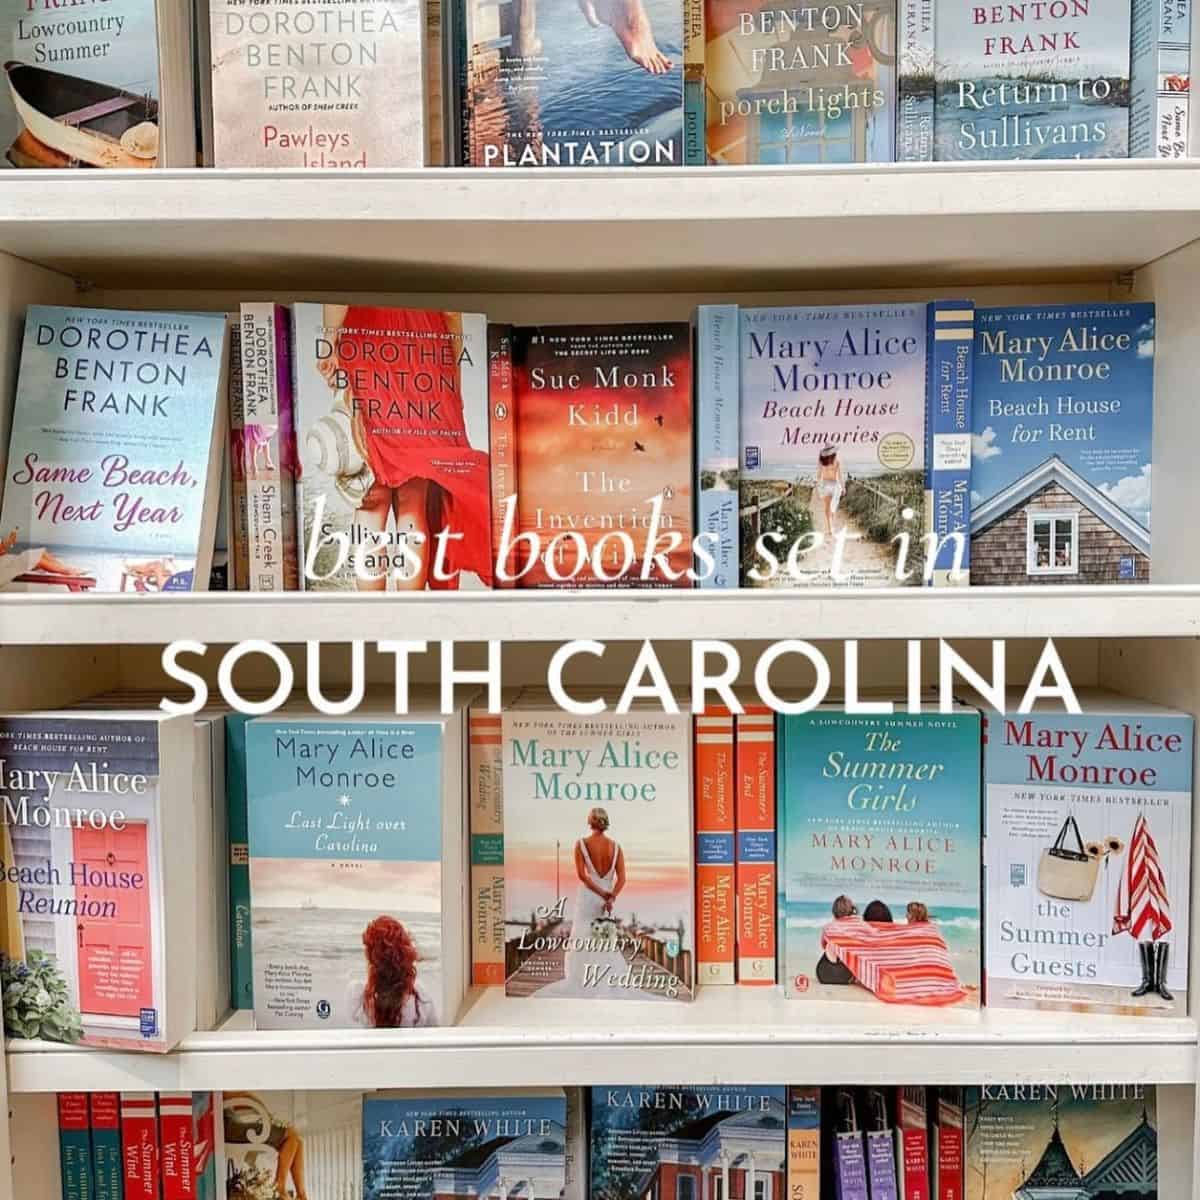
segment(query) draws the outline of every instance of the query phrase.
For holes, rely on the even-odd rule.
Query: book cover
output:
[[[225,716],[225,733],[228,858],[227,871],[231,1005],[233,1009],[254,1009],[251,929],[250,924],[249,815],[247,790],[246,727],[251,718],[248,714],[230,713]]]
[[[884,1089],[873,1088],[860,1095],[865,1125],[865,1155],[871,1200],[898,1200],[898,1181],[895,1144],[887,1096]]]
[[[251,302],[240,305],[240,343],[242,359],[242,424],[236,448],[240,460],[236,466],[246,489],[249,589],[255,591],[297,590],[298,582],[295,505],[296,450],[292,397],[291,330],[290,314],[285,305]]]
[[[87,1092],[59,1092],[57,1097],[62,1200],[95,1200],[95,1183],[92,1166],[89,1126],[89,1105]]]
[[[91,1153],[95,1200],[123,1200],[124,1171],[122,1157],[120,1115],[120,1094],[115,1092],[93,1092],[89,1097]]]
[[[293,307],[296,432],[301,470],[297,494],[302,589],[323,591],[448,590],[491,587],[492,566],[488,444],[488,373],[486,319],[481,315],[353,305],[298,304]]]
[[[736,305],[705,305],[696,310],[696,407],[695,414],[697,535],[709,535],[706,544],[714,562],[709,570],[697,561],[698,588],[737,589],[739,582],[740,558],[739,553],[738,472],[739,450],[739,367],[738,310]]]
[[[466,0],[463,78],[465,165],[481,167],[591,167],[678,166],[684,163],[683,64],[684,0],[590,0],[573,6],[538,4],[531,0]]]
[[[1155,1200],[1159,1196],[1155,1087],[1141,1084],[1032,1084],[983,1086],[966,1088],[966,1200],[993,1200],[998,1197],[1071,1197],[1138,1196]]]
[[[462,780],[445,778],[443,739],[455,734],[436,720],[311,719],[280,721],[262,718],[247,726],[251,916],[255,1022],[259,1029],[433,1026],[454,1023],[463,984],[453,931],[464,922],[456,891],[463,883],[453,848],[462,846],[464,816],[451,788]]]
[[[516,548],[510,544],[503,565],[499,561],[506,519],[511,506],[515,524],[518,500],[515,449],[515,400],[513,391],[512,326],[489,322],[487,331],[489,371],[488,387],[492,534],[493,587],[512,588],[516,586]]]
[[[1193,721],[1190,716],[1118,697],[1082,696],[1082,716],[1053,711],[989,716],[985,757],[986,1000],[989,1006],[1170,1016],[1186,1014],[1192,818]]]
[[[153,1092],[121,1092],[120,1107],[124,1194],[126,1200],[159,1200],[159,1139],[156,1100]]]
[[[784,741],[785,801],[784,824],[787,916],[784,953],[785,994],[800,1000],[976,1007],[980,1004],[981,850],[980,713],[960,706],[947,715],[932,711],[886,715],[851,715],[831,706],[804,714],[779,716],[777,733]]]
[[[736,940],[735,809],[736,805],[734,715],[720,706],[711,706],[695,717],[695,757],[694,776],[696,851],[695,857],[697,949],[696,980],[698,985],[728,985],[736,982]]]
[[[981,309],[976,314],[972,440],[971,564],[973,584],[1076,584],[1149,582],[1151,569],[1152,432],[1155,314],[1154,304],[1097,304]]]
[[[832,1131],[831,1163],[836,1200],[869,1200],[869,1186],[863,1134],[860,1127],[857,1096],[852,1088],[824,1089],[823,1098],[828,1108],[828,1124]]]
[[[0,104],[0,145],[5,153],[0,166],[24,168],[153,168],[159,163],[160,117],[159,32],[155,0],[109,0],[100,11],[66,9],[47,0],[27,0],[6,10],[0,25],[0,35],[7,86]]]
[[[54,593],[207,590],[219,500],[224,424],[225,317],[220,316],[32,306],[27,309],[0,522],[0,590],[34,590]]]
[[[972,5],[950,0],[935,0],[935,74],[936,102],[934,156],[936,160],[1124,158],[1129,151],[1131,4],[1075,2],[1038,6],[1026,4]]]
[[[926,580],[934,586],[964,586],[970,583],[971,437],[974,345],[974,306],[972,301],[936,301],[929,303],[928,400],[925,467],[929,484],[926,496],[926,527],[935,539],[925,554],[932,552],[932,576]]]
[[[930,1200],[930,1184],[928,1138],[928,1089],[920,1086],[896,1087],[894,1109],[898,1200]]]
[[[820,1088],[789,1086],[787,1090],[787,1200],[821,1200],[821,1095]]]
[[[757,164],[891,162],[895,156],[896,118],[896,0],[869,0],[835,5],[776,8],[757,0],[705,0],[706,38],[705,64],[707,143],[710,161],[721,164]]]
[[[501,716],[488,713],[485,708],[472,708],[468,714],[470,783],[469,804],[471,883],[472,980],[476,986],[503,985],[505,972],[504,837]]]
[[[934,1200],[963,1200],[964,1194],[965,1145],[964,1140],[964,1096],[962,1087],[938,1086],[932,1104],[932,1133],[931,1162],[933,1170],[932,1193]]]
[[[779,1197],[785,1194],[787,1142],[785,1086],[728,1085],[706,1086],[593,1087],[591,1091],[590,1200],[640,1200],[647,1195],[701,1198],[704,1194],[715,1195],[712,1180],[720,1181],[724,1197]]]
[[[582,717],[559,712],[510,709],[502,714],[507,995],[521,997],[691,1000],[694,983],[692,796],[691,780],[692,722],[690,716],[638,711]]]
[[[920,585],[920,536],[924,528],[926,372],[926,304],[901,304],[826,308],[742,309],[740,331],[742,586],[759,587]]]
[[[270,0],[250,7],[235,0],[210,0],[214,158],[216,167],[305,167],[352,168],[421,167],[425,161],[424,17],[418,0],[319,0],[300,9],[287,0]]]
[[[158,1099],[159,1134],[161,1174],[161,1200],[193,1200],[197,1195],[195,1144],[195,1131],[193,1115],[193,1096],[191,1092],[159,1092]]]
[[[364,1097],[362,1121],[363,1200],[434,1200],[439,1197],[485,1196],[506,1188],[508,1179],[523,1180],[531,1197],[560,1197],[565,1187],[566,1100],[561,1089],[531,1090],[508,1093],[467,1092],[374,1094]]]
[[[195,1026],[196,964],[187,949],[196,934],[195,870],[169,871],[168,856],[175,847],[196,845],[193,805],[194,737],[191,718],[165,718],[158,713],[0,715],[0,898],[4,910],[1,973],[6,998],[6,1036],[131,1050],[168,1051]],[[181,952],[167,959],[172,942]]]
[[[935,30],[935,16],[937,0],[899,0],[898,27],[898,59],[896,161],[931,161],[934,156],[935,94],[934,68],[936,47]]]
[[[1129,157],[1170,159],[1187,158],[1188,151],[1190,103],[1191,0],[1132,0],[1131,81],[1129,143]]]
[[[525,327],[514,331],[513,358],[517,413],[516,446],[520,533],[537,535],[541,552],[530,566],[527,544],[519,562],[528,568],[519,587],[691,587],[693,456],[691,334],[685,323]]]
[[[777,940],[776,917],[776,885],[775,714],[769,707],[746,703],[744,713],[736,716],[736,857],[737,977],[740,984],[752,986],[773,985],[776,981]]]
[[[243,396],[242,360],[240,323],[237,318],[231,318],[228,329],[229,342],[228,405],[229,444],[228,451],[228,486],[229,566],[231,590],[249,590],[249,532],[248,501],[245,475],[242,469],[242,433],[245,421]]]

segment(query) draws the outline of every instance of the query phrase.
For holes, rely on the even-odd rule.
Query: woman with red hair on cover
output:
[[[416,975],[420,956],[413,939],[403,924],[391,916],[381,915],[371,921],[362,934],[367,970],[366,979],[352,982],[348,998],[353,1022],[371,1028],[388,1028],[434,1026],[439,1023],[434,1001],[421,986]]]
[[[382,578],[356,578],[357,590],[387,590],[389,576],[398,590],[458,589],[460,571],[473,572],[489,588],[492,582],[489,463],[486,450],[471,447],[465,425],[459,356],[465,353],[460,316],[456,313],[362,306],[325,306],[326,328],[337,341],[333,355],[318,365],[330,386],[342,393],[350,412],[354,436],[372,477],[354,515],[355,526],[371,535],[388,535],[389,519],[395,524],[385,543],[394,549],[379,555],[389,569],[374,572]],[[413,537],[421,558],[420,570],[404,569],[403,538]],[[433,571],[438,532],[446,531],[443,572],[451,577],[438,579]],[[486,356],[486,347],[477,347],[475,352]]]

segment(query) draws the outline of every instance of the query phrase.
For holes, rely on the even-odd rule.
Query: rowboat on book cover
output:
[[[29,134],[46,148],[91,166],[107,168],[147,168],[156,166],[158,151],[158,102],[152,97],[123,90],[107,84],[51,71],[12,59],[3,65],[14,105]]]

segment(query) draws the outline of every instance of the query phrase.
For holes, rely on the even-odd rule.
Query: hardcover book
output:
[[[825,1094],[830,1110],[829,1126],[833,1129],[831,1156],[836,1200],[868,1200],[870,1194],[868,1172],[863,1135],[859,1122],[858,1098],[852,1088],[840,1088],[835,1091],[827,1088]]]
[[[899,0],[898,25],[898,60],[896,161],[931,161],[934,156],[935,102],[934,68],[935,56],[935,28],[934,23],[937,0]]]
[[[159,1184],[160,1159],[156,1100],[154,1092],[121,1092],[120,1099],[122,1156],[124,1166],[123,1181],[125,1200],[160,1200]]]
[[[800,1000],[976,1007],[980,1006],[981,832],[979,712],[959,706],[946,715],[935,711],[853,716],[832,706],[777,718],[784,774],[780,837],[785,840],[786,906],[783,959],[785,993]]]
[[[478,986],[503,985],[505,970],[504,849],[503,782],[501,716],[487,713],[486,707],[473,708],[468,713],[470,790],[469,796],[472,956],[472,983]]]
[[[525,327],[514,331],[513,356],[516,420],[515,431],[520,533],[527,536],[519,562],[521,587],[691,587],[693,454],[690,330],[685,323]],[[535,536],[541,551],[531,563],[529,551]]]
[[[93,1092],[89,1097],[91,1150],[95,1200],[123,1200],[123,1169],[120,1124],[120,1095],[115,1092]]]
[[[518,997],[691,1000],[693,995],[695,946],[691,768],[692,722],[690,716],[643,711],[582,717],[551,710],[512,708],[502,714],[507,995]]]
[[[787,1089],[787,1177],[786,1200],[821,1200],[821,1093],[819,1088],[790,1086]]]
[[[928,1088],[921,1086],[904,1086],[895,1089],[895,1154],[899,1200],[930,1200],[928,1105]]]
[[[708,159],[717,164],[757,164],[891,162],[895,156],[896,120],[896,0],[871,0],[833,5],[778,8],[758,0],[705,0],[706,45],[705,66]]]
[[[703,1196],[703,1184],[722,1179],[722,1195],[747,1197],[754,1179],[759,1182],[759,1196],[778,1197],[785,1195],[787,1140],[785,1086],[726,1085],[686,1087],[659,1085],[643,1087],[595,1087],[591,1088],[590,1191],[591,1200],[641,1200],[646,1196]]]
[[[1099,304],[980,309],[976,315],[972,442],[971,564],[973,584],[1076,584],[1149,582],[1151,569],[1152,436],[1155,310],[1152,304]]]
[[[240,319],[232,317],[229,326],[228,420],[229,428],[228,505],[230,590],[249,590],[249,520],[246,478],[239,465],[240,459],[239,450],[245,422],[243,388]]]
[[[27,310],[0,523],[0,589],[67,593],[207,590],[220,497],[224,427],[225,318],[218,315],[156,313],[32,306]]]
[[[684,0],[589,0],[576,6],[536,4],[531,0],[466,0],[465,9],[463,158],[465,165],[484,167],[680,166],[684,163],[683,64]]]
[[[89,1127],[89,1105],[87,1092],[59,1092],[56,1097],[57,1103],[62,1200],[95,1200],[95,1182],[93,1173]]]
[[[865,1154],[871,1200],[898,1200],[897,1150],[886,1089],[874,1088],[859,1094],[865,1126]]]
[[[742,584],[751,587],[920,585],[922,578],[920,539],[924,526],[926,394],[926,304],[902,304],[854,307],[747,309],[741,311],[741,442]]]
[[[1073,1197],[1138,1196],[1156,1200],[1159,1194],[1155,1087],[1141,1084],[1049,1084],[993,1085],[966,1088],[966,1200],[990,1200],[994,1197]]]
[[[1193,721],[1190,716],[1123,697],[1081,693],[1082,716],[1042,707],[1027,715],[1009,714],[989,717],[985,757],[985,841],[987,1002],[989,1007],[1082,1010],[1149,1016],[1186,1014],[1192,811]]]
[[[705,108],[705,35],[704,0],[684,0],[683,13],[684,23],[683,42],[684,96],[684,163],[689,166],[702,166],[707,164]]]
[[[319,0],[300,8],[286,0],[270,0],[250,7],[235,0],[210,0],[214,158],[217,167],[309,167],[352,168],[421,167],[426,153],[423,11],[417,0]]]
[[[257,1028],[389,1028],[454,1024],[464,991],[464,818],[462,798],[463,736],[461,716],[442,718],[431,714],[398,718],[252,720],[247,728],[250,880],[254,1010]]]
[[[468,1091],[381,1093],[365,1095],[362,1108],[363,1200],[429,1200],[450,1196],[488,1196],[506,1188],[509,1179],[522,1179],[531,1197],[559,1198],[566,1187],[567,1103],[562,1089],[528,1089],[499,1093]]]
[[[488,467],[488,370],[486,320],[481,315],[353,305],[296,304],[293,308],[296,429],[301,468],[297,499],[302,589],[327,591],[437,590],[492,586],[491,520]]]
[[[958,1087],[938,1086],[931,1107],[933,1120],[930,1155],[933,1172],[932,1193],[933,1200],[964,1200],[964,1088]]]
[[[736,772],[735,767],[734,714],[719,706],[710,706],[695,718],[695,801],[696,851],[695,857],[697,949],[696,980],[698,985],[723,985],[736,983],[736,913],[735,842]]]
[[[1188,157],[1190,102],[1190,73],[1192,0],[1133,0],[1129,148],[1130,157],[1175,159]]]
[[[710,567],[697,562],[698,588],[737,589],[739,581],[739,539],[738,486],[739,439],[739,319],[736,305],[699,306],[696,312],[696,522],[696,535],[706,536],[706,547],[713,561]]]
[[[939,160],[1124,158],[1129,152],[1131,4],[1074,2],[1037,7],[1026,4],[972,5],[950,0],[935,0],[935,74],[936,102],[934,158]]]
[[[196,871],[167,869],[167,857],[173,848],[196,845],[193,805],[194,739],[192,719],[129,711],[108,713],[48,713],[0,716],[0,865],[3,869],[3,973],[6,1035],[127,1050],[167,1051],[195,1028],[196,978],[192,946],[196,928]]]

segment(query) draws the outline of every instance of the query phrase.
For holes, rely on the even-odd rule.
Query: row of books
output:
[[[67,711],[0,718],[2,976],[7,1036],[160,1052],[246,1008],[259,1029],[402,1028],[456,1024],[471,985],[502,985],[515,1022],[537,1020],[529,1000],[692,1001],[700,987],[776,985],[818,1021],[822,1002],[873,1004],[885,1023],[899,1006],[1092,1010],[1139,1016],[1186,1015],[1191,844],[1192,718],[1101,692],[1086,697],[1083,716],[1052,710],[983,718],[975,707],[871,714],[827,706],[802,714],[667,713],[644,707],[583,717],[559,711],[539,689],[507,695],[501,711],[441,714],[417,691],[406,716],[371,694],[352,717],[317,717],[299,697],[268,718],[205,708],[196,719],[150,711],[147,695],[112,693]],[[193,870],[177,862],[181,847],[196,847]]]
[[[688,323],[508,326],[476,314],[357,305],[245,303],[230,322],[224,314],[151,313],[33,306],[27,314],[0,520],[0,590],[157,592],[222,586],[247,590],[384,591],[472,588],[700,588],[981,584],[1143,583],[1149,581],[1155,309],[1146,303],[1085,303],[978,309],[967,299],[925,303],[759,308],[704,305]]]
[[[1152,1085],[997,1084],[974,1087],[819,1087],[728,1085],[690,1087],[658,1086],[425,1093],[329,1091],[158,1094],[156,1130],[154,1093],[59,1093],[58,1100],[63,1200],[341,1200],[436,1200],[517,1192],[534,1200],[687,1200],[707,1196],[770,1200],[988,1200],[992,1197],[1157,1197],[1158,1185],[1155,1089]],[[188,1159],[176,1125],[190,1118],[195,1134],[191,1176],[171,1167]]]
[[[63,14],[51,0],[30,0],[5,12],[8,90],[0,117],[8,164],[19,167],[185,167],[199,160],[226,167],[653,166],[1047,158],[1185,157],[1189,139],[1191,0],[1074,0],[970,6],[955,0],[879,0],[779,9],[755,0],[594,0],[552,11],[534,1],[352,0],[297,9],[285,0],[212,0],[195,8],[159,0],[108,0],[104,14]]]

